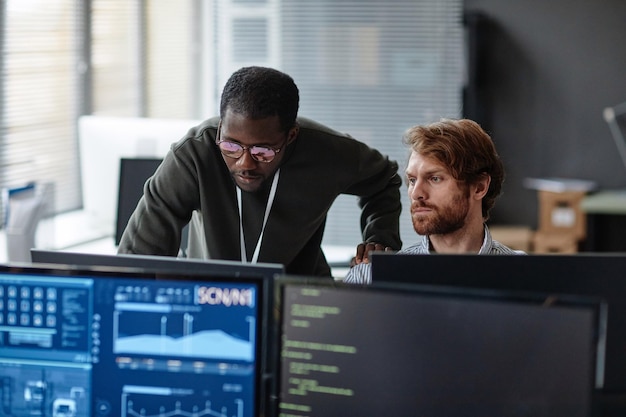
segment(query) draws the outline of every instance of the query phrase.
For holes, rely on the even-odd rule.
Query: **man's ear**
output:
[[[287,145],[293,142],[297,137],[299,133],[299,126],[297,123],[289,130],[288,134],[288,138],[286,143]]]
[[[473,193],[473,197],[478,200],[482,200],[485,196],[489,189],[491,178],[487,173],[481,173],[479,180],[475,183]]]

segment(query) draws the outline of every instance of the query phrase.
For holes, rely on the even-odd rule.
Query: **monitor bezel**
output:
[[[624,305],[623,299],[626,295],[626,266],[626,255],[619,253],[597,253],[585,252],[573,254],[482,255],[468,254],[413,254],[376,252],[371,254],[371,265],[372,281],[379,283],[383,281],[443,286],[470,289],[490,289],[516,291],[553,292],[578,296],[594,296],[604,298],[610,313],[606,324],[607,330],[605,343],[604,376],[602,383],[597,384],[598,391],[608,394],[626,395],[626,381],[623,377],[623,373],[626,369],[626,357],[621,353],[626,345],[626,314],[616,314],[616,308],[613,304]],[[620,339],[625,342],[619,347],[612,336],[615,328],[623,330]]]
[[[273,309],[274,278],[285,270],[281,264],[246,264],[228,261],[207,261],[149,255],[100,255],[41,250],[36,252],[35,259],[38,255],[47,256],[61,255],[57,259],[59,263],[50,262],[46,263],[35,262],[31,264],[10,264],[0,265],[0,275],[5,273],[28,274],[32,275],[36,274],[75,277],[139,278],[160,281],[164,280],[173,281],[201,282],[206,281],[226,283],[230,282],[254,284],[259,290],[258,300],[260,304],[258,308],[260,318],[258,326],[257,351],[256,402],[257,411],[262,415],[269,413],[267,398],[270,396],[271,384],[274,372],[272,334],[273,328]],[[99,262],[91,265],[86,264],[87,260]],[[78,262],[66,264],[70,259]],[[108,260],[112,264],[105,264]]]
[[[5,275],[42,278],[51,277],[73,279],[97,279],[101,278],[125,280],[142,279],[140,280],[177,282],[193,284],[202,282],[223,284],[232,283],[247,285],[253,285],[260,293],[257,298],[259,305],[257,309],[261,319],[257,324],[257,336],[255,352],[257,364],[255,371],[254,403],[254,415],[270,415],[268,398],[272,395],[270,381],[273,370],[269,368],[269,361],[272,357],[271,346],[267,338],[268,328],[272,328],[270,316],[272,305],[273,277],[256,273],[247,274],[243,267],[237,273],[229,272],[228,268],[224,265],[214,271],[204,272],[200,270],[168,268],[162,267],[146,268],[122,266],[97,266],[36,263],[32,264],[22,263],[5,263],[0,265],[0,278]],[[260,268],[254,268],[257,272]]]
[[[164,158],[152,157],[140,157],[132,158],[122,157],[119,163],[119,178],[117,191],[117,198],[114,239],[115,245],[119,245],[123,233],[131,216],[143,194],[143,189],[147,180],[151,177],[162,162]],[[137,183],[138,168],[140,164],[146,164],[151,169],[147,171],[141,170],[141,174],[146,174],[151,171],[148,175],[142,175],[141,188],[133,191],[130,186],[131,183]],[[136,201],[128,201],[128,192],[136,192],[139,197]]]
[[[604,348],[608,309],[606,303],[601,297],[543,292],[496,290],[492,289],[444,287],[437,285],[421,285],[410,283],[389,282],[366,284],[351,284],[338,281],[327,282],[311,277],[284,274],[277,277],[275,285],[274,306],[277,317],[275,323],[277,335],[282,335],[284,322],[284,318],[282,306],[285,287],[290,286],[327,288],[333,288],[349,292],[356,291],[366,291],[389,292],[405,294],[410,293],[430,297],[451,298],[460,298],[503,302],[530,303],[538,305],[586,308],[591,309],[597,323],[593,352],[596,358],[596,362],[591,364],[596,372],[595,381],[590,381],[589,391],[590,397],[590,407],[595,407],[594,388],[602,382],[603,361],[602,352]],[[272,389],[271,404],[272,409],[277,410],[281,399],[281,384],[282,360],[281,356],[283,337],[278,337],[277,346],[274,350],[277,373]]]

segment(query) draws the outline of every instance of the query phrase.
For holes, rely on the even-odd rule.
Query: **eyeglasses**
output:
[[[238,159],[242,157],[245,151],[249,151],[250,155],[255,161],[268,163],[272,161],[281,150],[284,145],[279,148],[275,148],[267,146],[259,146],[255,145],[251,146],[246,146],[236,142],[221,139],[221,125],[220,125],[217,132],[216,143],[220,149],[220,150],[223,155],[231,158]]]

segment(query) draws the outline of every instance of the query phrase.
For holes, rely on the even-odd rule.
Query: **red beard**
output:
[[[460,193],[453,198],[452,203],[443,208],[420,201],[414,201],[411,205],[411,214],[414,230],[420,235],[440,235],[452,233],[462,228],[465,224],[465,220],[469,211],[469,200]],[[433,211],[426,213],[416,213],[417,208],[427,208]]]

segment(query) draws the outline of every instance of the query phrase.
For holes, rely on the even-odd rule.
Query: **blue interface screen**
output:
[[[70,417],[95,416],[181,416],[252,417],[258,413],[258,338],[260,326],[259,285],[251,282],[199,282],[137,278],[0,274],[0,382],[2,415]]]

